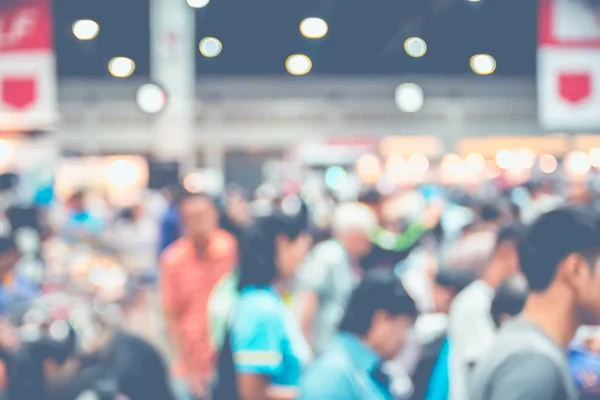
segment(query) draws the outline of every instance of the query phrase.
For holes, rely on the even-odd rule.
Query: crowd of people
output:
[[[391,400],[600,399],[600,387],[600,290],[596,265],[600,256],[600,221],[591,192],[563,195],[550,184],[533,182],[501,192],[490,198],[460,189],[438,188],[439,195],[431,196],[431,188],[414,188],[398,196],[366,188],[352,201],[336,201],[327,214],[315,212],[318,206],[294,192],[250,202],[239,188],[229,188],[219,197],[174,188],[160,201],[123,209],[95,209],[84,192],[73,195],[56,218],[54,210],[35,211],[42,223],[20,225],[11,220],[13,234],[0,239],[0,313],[0,386],[7,399],[252,400]],[[44,261],[43,274],[33,274],[22,259],[32,250]],[[27,246],[17,229],[35,229],[42,247]],[[57,244],[48,245],[59,238],[67,250],[60,258]],[[420,207],[409,207],[407,197],[418,198]],[[84,269],[85,285],[72,272]],[[64,259],[85,260],[66,266]]]

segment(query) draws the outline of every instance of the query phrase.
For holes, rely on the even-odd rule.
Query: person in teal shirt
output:
[[[368,272],[352,295],[337,338],[310,367],[302,378],[300,385],[300,400],[394,400],[390,387],[390,380],[383,368],[385,361],[394,358],[402,349],[406,332],[413,325],[418,313],[414,300],[410,297],[402,284],[391,270],[376,270]]]
[[[212,396],[213,400],[260,399],[295,400],[298,396],[297,386],[304,365],[310,361],[311,353],[298,324],[283,300],[288,291],[288,286],[295,276],[298,267],[313,242],[308,234],[307,212],[304,206],[298,212],[291,214],[277,212],[259,221],[242,240],[238,284],[239,294],[230,315],[229,330],[224,339],[217,370],[217,377]]]

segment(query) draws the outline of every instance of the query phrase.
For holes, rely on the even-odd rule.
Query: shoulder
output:
[[[168,268],[178,264],[184,261],[188,257],[189,253],[189,244],[187,239],[183,238],[179,238],[174,242],[167,247],[162,253],[160,258],[160,262],[161,266]]]
[[[450,313],[451,319],[454,315],[466,313],[469,314],[475,312],[489,312],[493,298],[494,292],[492,288],[488,287],[482,282],[476,281],[463,290],[460,294],[458,294],[453,302]]]
[[[342,353],[331,348],[327,353],[324,354],[310,366],[303,376],[300,383],[301,390],[306,399],[317,398],[332,398],[324,395],[330,393],[337,395],[339,391],[343,388],[350,392],[354,381],[351,368],[347,359]],[[327,377],[325,382],[323,377]]]
[[[549,356],[536,351],[518,351],[506,356],[502,361],[487,377],[483,377],[492,393],[498,394],[502,393],[503,398],[510,399],[538,398],[545,399],[563,398],[569,391],[565,384],[565,380],[561,371],[561,367]],[[495,399],[501,397],[491,397]]]
[[[281,301],[272,293],[267,290],[257,289],[253,289],[245,291],[239,295],[238,300],[236,304],[234,318],[235,322],[244,321],[261,321],[263,322],[276,320],[278,321],[283,319],[282,306]]]

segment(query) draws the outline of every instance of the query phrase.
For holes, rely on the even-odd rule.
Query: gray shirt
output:
[[[577,396],[564,352],[537,326],[524,320],[515,320],[506,324],[500,331],[493,346],[473,372],[470,400],[577,400]]]
[[[332,340],[342,319],[353,288],[357,281],[357,277],[353,270],[351,261],[345,249],[337,240],[331,239],[316,246],[308,255],[300,269],[297,279],[297,288],[299,292],[308,291],[314,292],[318,295],[319,303],[319,308],[313,324],[313,331],[310,340],[317,352],[321,352]]]

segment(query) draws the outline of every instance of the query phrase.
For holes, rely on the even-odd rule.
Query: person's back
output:
[[[576,400],[577,398],[567,363],[561,348],[550,339],[543,331],[534,324],[521,319],[517,319],[506,324],[500,331],[494,344],[490,349],[485,359],[478,365],[474,371],[469,400],[526,400],[530,399],[557,400]]]

